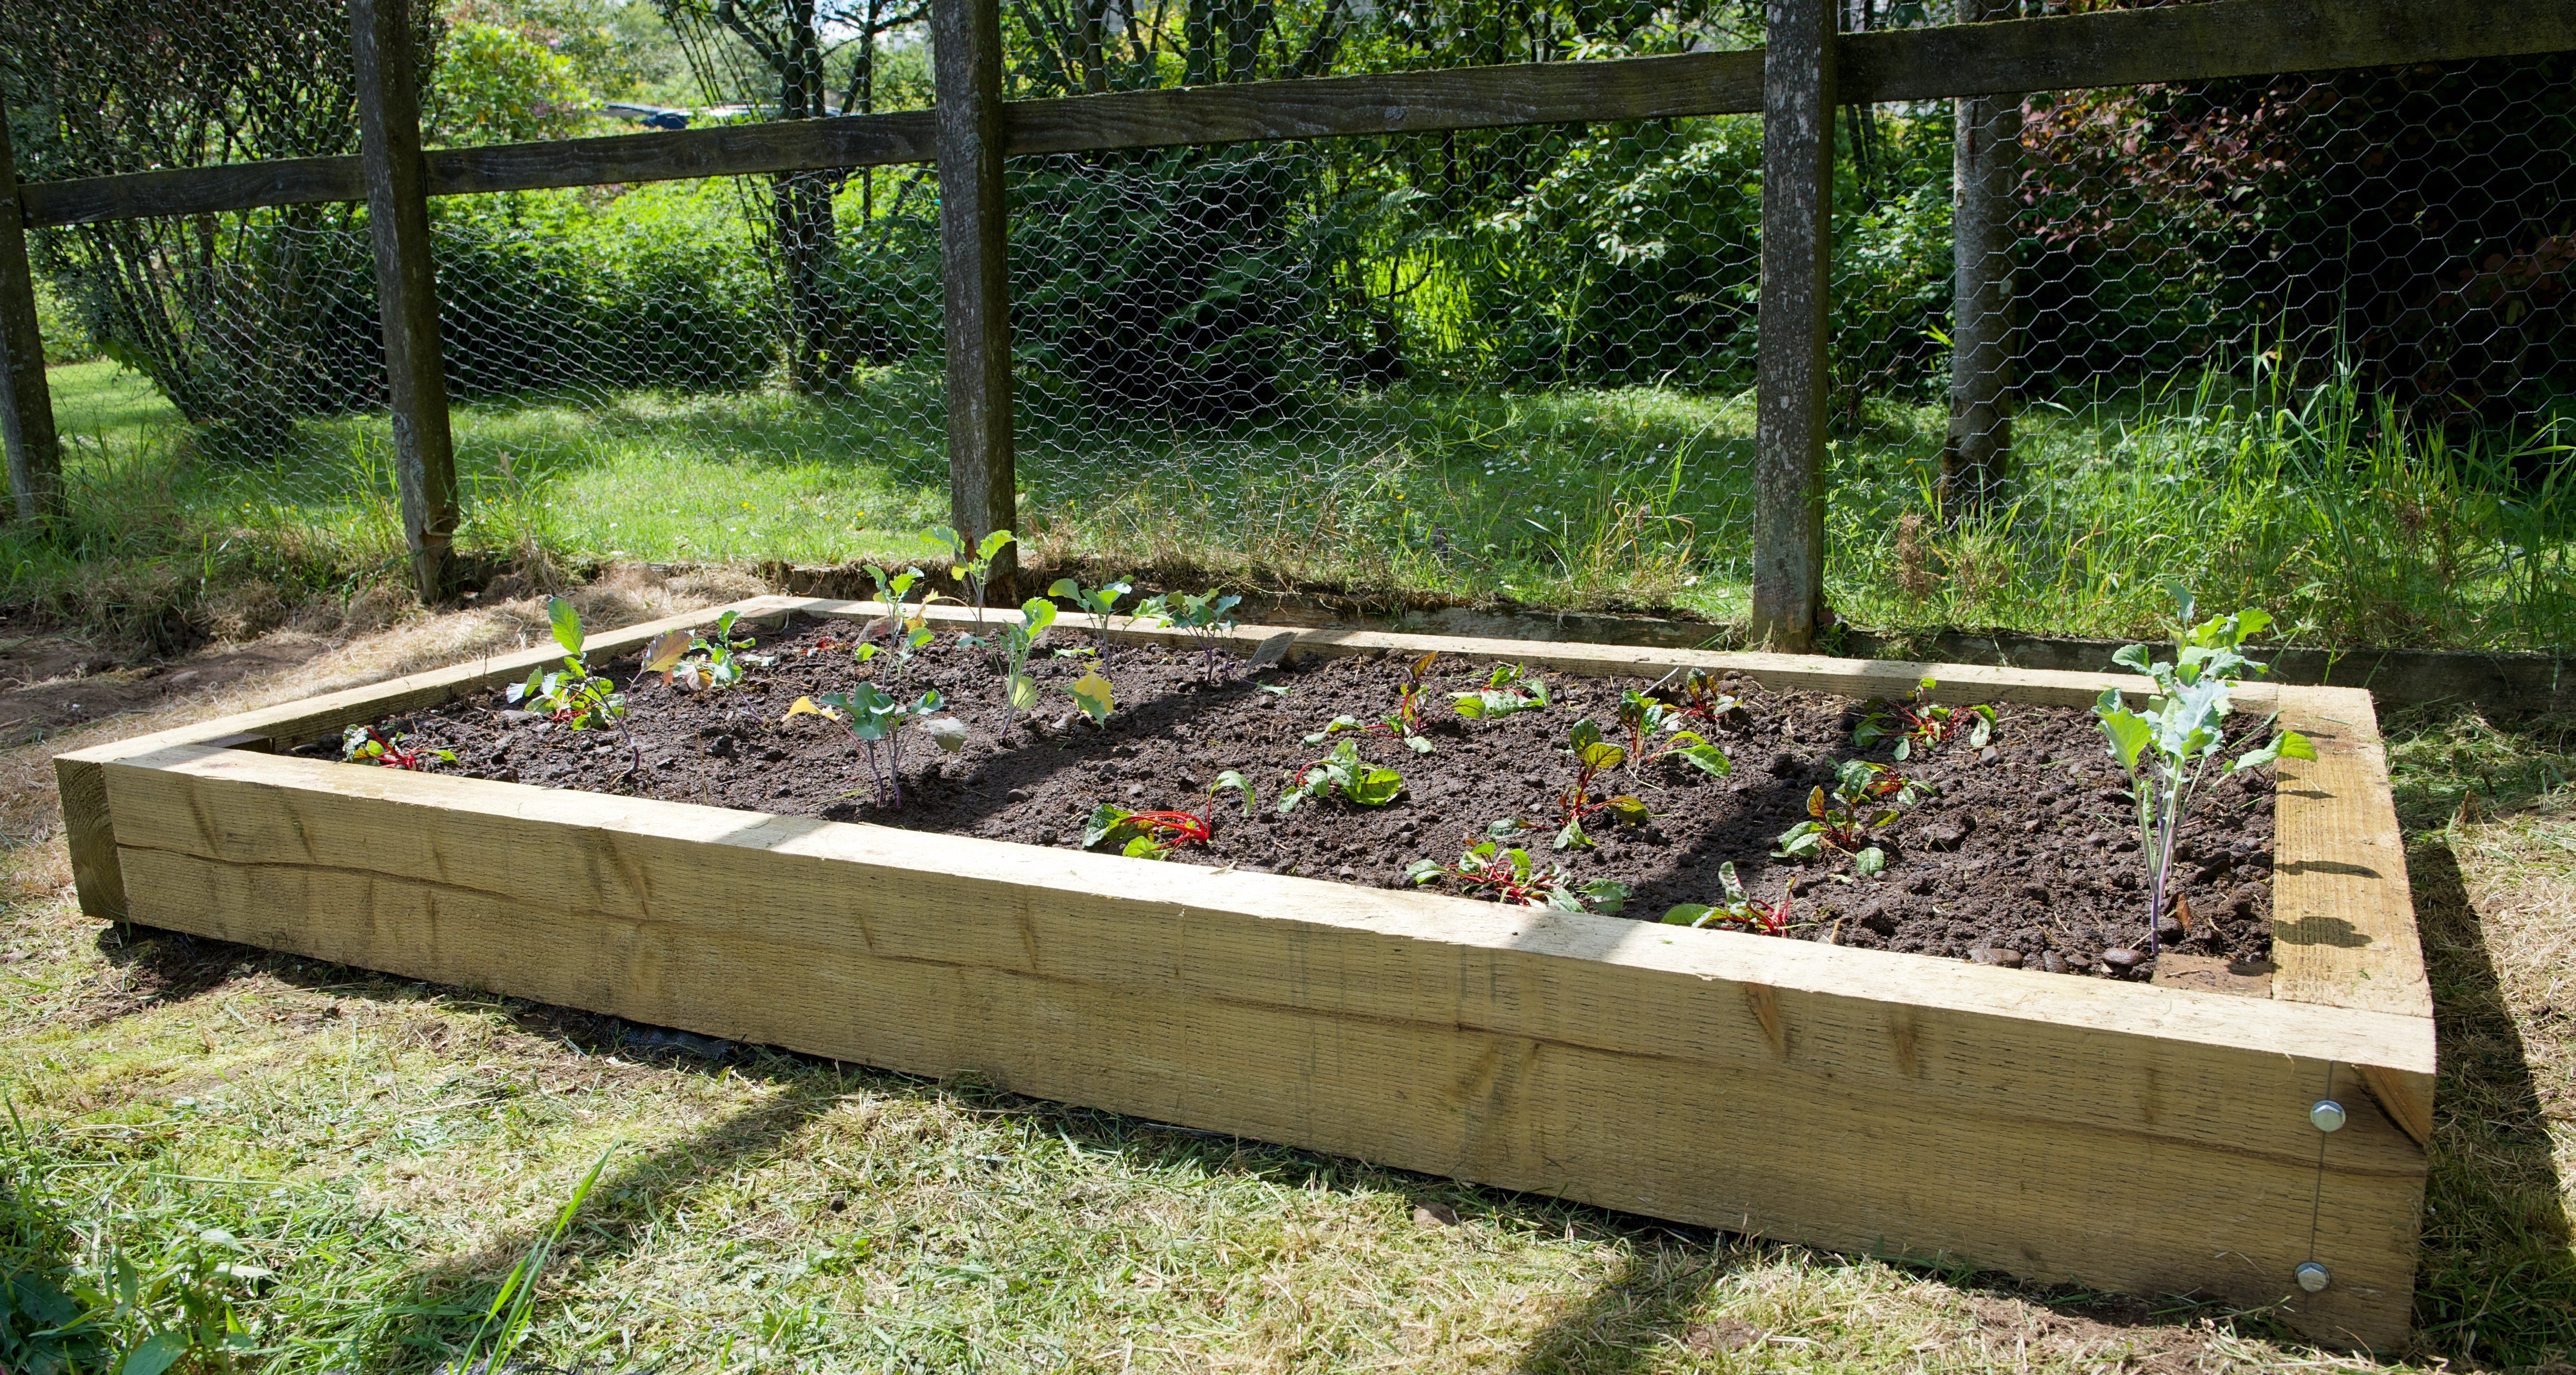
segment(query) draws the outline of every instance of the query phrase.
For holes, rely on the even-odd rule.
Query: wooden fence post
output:
[[[424,603],[439,600],[453,584],[453,540],[459,519],[459,489],[454,465],[427,205],[427,181],[420,134],[416,63],[407,0],[353,0],[351,13],[363,174],[366,187],[389,384],[397,479],[416,585]]]
[[[1830,234],[1833,177],[1837,0],[1769,0],[1764,85],[1764,158],[1757,358],[1757,441],[1754,480],[1753,575],[1750,638],[1755,646],[1800,653],[1810,650],[1822,607],[1823,493],[1830,366],[1828,354]]]
[[[970,544],[997,530],[1017,526],[1001,84],[1002,56],[997,0],[934,0],[932,9],[937,163],[942,244],[952,524]],[[1016,567],[1015,551],[1006,551],[993,567],[992,585],[1006,588]]]
[[[25,244],[23,216],[4,104],[0,104],[0,440],[4,440],[10,488],[21,524],[46,524],[62,515],[59,447],[45,371],[44,352],[34,295],[34,279]]]
[[[2012,455],[2011,322],[2016,208],[2013,198],[2020,128],[2021,96],[1988,94],[1955,99],[1953,235],[1955,261],[1952,376],[1949,425],[1941,466],[1941,492],[1951,513],[1982,504],[2010,468]],[[1958,0],[1958,20],[1967,24],[2016,17],[2017,0]]]

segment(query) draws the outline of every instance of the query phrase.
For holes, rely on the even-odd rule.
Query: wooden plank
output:
[[[2546,53],[2576,49],[2576,0],[2251,0],[2222,0],[1993,23],[1856,34],[1842,39],[1846,99],[1894,101],[2187,81]]]
[[[2352,688],[2280,688],[2281,723],[2311,736],[2319,759],[2280,761],[2275,834],[2274,921],[2275,997],[2289,1000],[2431,1018],[2433,1007],[2405,870],[2404,845],[2387,777],[2385,753],[2369,694]]]
[[[997,0],[934,0],[932,10],[946,355],[946,388],[952,525],[971,544],[1017,525],[1004,145],[1001,87],[1003,59]],[[988,585],[1007,593],[1016,564],[1016,549],[1007,549],[992,563]]]
[[[427,156],[431,195],[453,195],[806,170],[821,170],[929,161],[936,155],[932,112],[918,111],[753,124],[434,151]]]
[[[420,133],[416,66],[407,0],[352,0],[351,17],[362,152],[380,317],[388,373],[396,478],[417,593],[425,604],[442,600],[452,580],[453,540],[461,515],[449,417]]]
[[[231,748],[273,751],[339,735],[347,726],[432,707],[477,690],[523,679],[530,669],[559,659],[561,651],[550,644],[144,735],[59,755],[54,759],[63,820],[81,910],[96,918],[120,920],[126,918],[127,897],[116,857],[102,769],[106,763],[178,746],[221,742]],[[591,655],[607,659],[636,648],[664,630],[704,626],[727,608],[708,608],[587,636]],[[732,604],[747,622],[757,624],[781,618],[792,598],[755,598]]]
[[[1851,35],[1836,40],[1841,99],[1876,102],[2109,86],[2531,54],[2576,48],[2576,0],[2466,0],[2433,8],[2414,0],[2223,0],[2213,3]],[[1761,52],[1754,51],[1264,82],[1019,102],[1006,108],[1007,153],[1020,154],[1751,112],[1760,109]],[[933,158],[932,114],[900,113],[436,152],[429,155],[433,195],[922,161]],[[26,189],[27,222],[34,227],[363,197],[358,159],[337,157],[240,164],[34,184]]]
[[[1260,140],[1285,140],[1574,122],[1635,120],[1760,109],[1763,54],[1754,50],[1589,62],[1518,64],[1434,71],[1271,81],[1014,102],[1004,108],[1012,155]]]
[[[1754,464],[1750,641],[1767,650],[1804,652],[1819,628],[1822,605],[1824,470],[1831,367],[1828,359],[1834,147],[1836,5],[1830,0],[1769,0],[1763,129],[1763,179],[1757,358],[1757,432]]]
[[[4,448],[16,517],[21,524],[42,525],[62,516],[60,452],[45,371],[44,348],[35,300],[35,284],[25,242],[20,199],[5,104],[0,104],[0,448]]]
[[[2429,1077],[2430,1023],[2382,1014],[2087,981],[1737,935],[910,832],[199,749],[108,766],[108,791],[140,921],[924,1073],[977,1070],[1016,1090],[1677,1218],[1858,1249],[1935,1253],[2028,1275],[2154,1292],[2213,1290],[2247,1303],[2280,1299],[2311,1249],[2338,1277],[2301,1319],[2384,1344],[2404,1334],[2423,1153],[2392,1126],[2365,1114],[2329,1141],[2325,1171],[2304,1110],[2342,1064]]]

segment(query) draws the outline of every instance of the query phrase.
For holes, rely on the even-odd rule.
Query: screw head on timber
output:
[[[2304,1292],[2315,1293],[2325,1290],[2331,1282],[2331,1274],[2327,1267],[2316,1262],[2302,1262],[2294,1272],[2297,1284]]]
[[[2310,1122],[2320,1131],[2330,1133],[2338,1130],[2344,1126],[2347,1120],[2347,1113],[2341,1104],[2331,1099],[2316,1102],[2309,1111]]]

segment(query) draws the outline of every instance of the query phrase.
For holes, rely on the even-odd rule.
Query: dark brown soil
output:
[[[1063,846],[1078,845],[1095,805],[1195,811],[1214,820],[1212,843],[1172,852],[1173,860],[1402,887],[1406,865],[1425,856],[1452,864],[1490,821],[1520,816],[1541,824],[1518,841],[1583,880],[1614,878],[1634,889],[1625,913],[1652,921],[1677,903],[1715,901],[1720,863],[1732,860],[1755,898],[1795,895],[1796,937],[2068,972],[2146,976],[2126,955],[2145,946],[2143,882],[2127,789],[2088,712],[2005,705],[1987,752],[1956,738],[1900,767],[1939,790],[1875,837],[1889,858],[1882,875],[1856,878],[1847,857],[1795,865],[1769,856],[1840,758],[1890,759],[1889,747],[1853,748],[1859,701],[1732,681],[1749,719],[1711,734],[1736,765],[1724,781],[1669,763],[1605,781],[1644,798],[1655,815],[1642,827],[1594,823],[1597,849],[1550,852],[1556,796],[1574,781],[1566,732],[1586,714],[1611,731],[1620,689],[1643,681],[1549,675],[1555,706],[1472,723],[1448,711],[1446,693],[1482,685],[1488,665],[1444,658],[1433,667],[1428,756],[1383,736],[1362,739],[1362,755],[1404,775],[1404,795],[1381,809],[1311,801],[1284,819],[1271,806],[1299,768],[1323,751],[1301,739],[1341,713],[1372,721],[1393,709],[1406,666],[1384,658],[1298,659],[1252,676],[1200,682],[1200,656],[1135,646],[1110,647],[1119,708],[1103,730],[1078,714],[1064,689],[1090,661],[1061,655],[1032,662],[1044,698],[1001,747],[999,678],[986,655],[943,638],[913,666],[910,692],[935,686],[974,733],[962,754],[944,757],[916,732],[904,757],[902,810],[880,808],[854,741],[839,725],[810,716],[782,719],[797,697],[847,689],[861,672],[886,682],[886,660],[855,670],[846,647],[854,625],[798,626],[759,647],[779,657],[734,688],[695,694],[651,680],[632,691],[631,729],[646,766],[635,776],[615,730],[575,731],[505,707],[497,692],[387,724],[459,754],[439,772]],[[2272,845],[2269,771],[2213,784],[2185,833],[2179,867],[2195,921],[2184,950],[2252,962],[2268,955]],[[1263,797],[1253,813],[1206,790],[1228,768],[1254,779]],[[1089,636],[1059,629],[1040,652],[1090,647]]]

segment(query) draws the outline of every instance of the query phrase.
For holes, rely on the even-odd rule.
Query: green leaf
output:
[[[1033,679],[1024,674],[1013,674],[1009,683],[1009,705],[1013,711],[1028,711],[1035,706],[1039,698],[1038,686]]]
[[[1649,820],[1651,815],[1646,805],[1638,797],[1623,794],[1608,799],[1607,806],[1612,815],[1622,822],[1632,825],[1643,825]]]
[[[2148,647],[2142,644],[2130,644],[2115,651],[2112,660],[2115,666],[2128,668],[2141,675],[2152,675],[2152,662]]]
[[[1472,720],[1484,718],[1488,714],[1485,695],[1481,693],[1457,693],[1451,695],[1454,709],[1459,716]]]
[[[1791,858],[1809,858],[1821,853],[1822,845],[1821,827],[1814,821],[1800,822],[1781,835],[1774,853],[1776,857]]]
[[[1418,754],[1426,755],[1434,752],[1434,745],[1428,738],[1417,735],[1409,735],[1404,738],[1404,744]]]
[[[1602,741],[1602,734],[1597,724],[1587,717],[1574,722],[1569,733],[1570,745],[1577,757],[1581,758],[1585,750]]]
[[[1003,549],[1016,542],[1012,532],[1006,529],[1000,529],[989,533],[976,549],[976,563],[988,563]]]
[[[1049,586],[1047,594],[1051,597],[1058,597],[1079,602],[1083,600],[1080,594],[1081,590],[1076,580],[1070,577],[1061,577]]]
[[[1717,909],[1706,905],[1698,904],[1678,904],[1668,910],[1661,919],[1663,923],[1698,927],[1717,915]]]
[[[1893,749],[1893,757],[1900,762],[1909,759],[1912,742],[1910,738],[1899,738]]]
[[[659,635],[649,641],[644,652],[642,672],[666,672],[679,663],[695,642],[695,637],[690,631],[674,630]]]
[[[1869,846],[1853,854],[1855,869],[1864,876],[1873,876],[1883,871],[1886,866],[1886,858],[1883,850],[1876,846]]]
[[[584,637],[578,612],[567,600],[558,596],[549,598],[548,610],[553,636],[559,645],[570,655],[578,656],[582,651]]]
[[[1580,746],[1577,751],[1578,761],[1589,767],[1597,769],[1614,769],[1626,760],[1627,754],[1623,747],[1603,741],[1596,740],[1592,743]]]
[[[118,1375],[161,1375],[187,1353],[190,1344],[177,1332],[164,1331],[152,1334],[132,1349],[118,1368]]]
[[[1394,800],[1402,790],[1403,782],[1397,771],[1386,769],[1371,769],[1362,774],[1345,789],[1345,795],[1357,805],[1373,807],[1382,806]]]
[[[1568,821],[1553,839],[1553,848],[1560,850],[1572,848],[1591,848],[1593,844],[1578,819]]]
[[[1124,856],[1133,858],[1160,859],[1168,847],[1156,844],[1150,836],[1138,835],[1128,839],[1121,851]]]
[[[1114,691],[1110,681],[1094,667],[1066,688],[1074,696],[1081,710],[1097,724],[1104,726],[1114,707]]]
[[[1210,787],[1211,796],[1218,792],[1231,790],[1240,792],[1246,816],[1252,816],[1256,800],[1256,791],[1254,786],[1244,774],[1236,770],[1226,770],[1218,775]]]
[[[2156,732],[2147,720],[2124,708],[2101,714],[2102,726],[2110,740],[2114,756],[2119,759],[2125,769],[2133,773],[2137,770],[2140,754],[2154,738]]]
[[[1678,757],[1691,766],[1713,777],[1726,778],[1731,772],[1731,759],[1715,746],[1707,743],[1700,743],[1675,751]]]
[[[1445,874],[1444,868],[1435,861],[1427,858],[1415,861],[1406,868],[1405,875],[1408,880],[1418,885],[1425,885],[1435,882]]]
[[[2296,731],[2284,730],[2280,734],[2276,743],[2280,757],[2308,760],[2315,760],[2317,756],[2310,738]]]
[[[968,728],[964,722],[954,717],[942,717],[925,722],[924,729],[942,752],[952,754],[960,752],[968,742]]]
[[[1129,821],[1133,814],[1130,810],[1106,802],[1097,806],[1086,820],[1082,848],[1093,850],[1123,838],[1123,833],[1131,829]]]
[[[1059,610],[1051,600],[1040,597],[1025,601],[1021,609],[1026,619],[1026,631],[1032,643],[1056,622]]]

